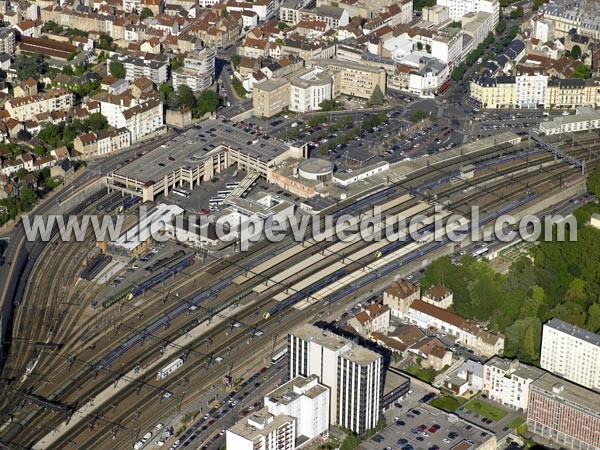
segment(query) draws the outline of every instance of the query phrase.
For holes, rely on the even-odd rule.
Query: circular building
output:
[[[312,158],[301,161],[298,167],[298,174],[303,178],[309,180],[329,181],[332,177],[334,167],[333,163],[327,160],[319,158]]]

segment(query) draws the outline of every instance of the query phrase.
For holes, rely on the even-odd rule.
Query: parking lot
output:
[[[495,436],[491,431],[477,425],[465,421],[454,415],[451,415],[422,403],[413,407],[403,405],[402,413],[394,417],[389,426],[362,444],[360,448],[366,450],[380,450],[384,449],[405,450],[427,449],[432,450],[448,450],[461,443],[460,450],[466,450],[479,447],[483,443],[491,439],[495,440]]]

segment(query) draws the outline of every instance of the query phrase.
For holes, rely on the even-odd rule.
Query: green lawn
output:
[[[431,368],[424,368],[417,364],[412,364],[404,369],[405,372],[425,382],[430,383],[433,381],[436,375],[436,371]]]
[[[473,399],[464,405],[464,408],[468,409],[478,414],[483,417],[486,417],[494,421],[498,421],[507,415],[507,412],[504,411],[487,403],[477,399]]]
[[[442,397],[436,397],[429,402],[430,405],[448,412],[453,412],[457,410],[461,403],[455,398],[450,396],[444,396]]]
[[[512,429],[516,429],[520,426],[525,422],[525,419],[519,417],[517,418],[516,418],[507,426]]]

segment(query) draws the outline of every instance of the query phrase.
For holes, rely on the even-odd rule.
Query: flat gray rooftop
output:
[[[549,373],[546,373],[532,383],[531,386],[546,392],[551,396],[566,400],[571,403],[579,406],[585,408],[600,418],[600,412],[597,410],[600,403],[600,394],[560,378]],[[553,391],[555,387],[562,387],[562,392],[556,392]]]
[[[333,351],[338,351],[344,347],[349,346],[350,342],[348,339],[310,324],[303,324],[292,331],[291,334],[306,341],[313,341],[326,348]]]
[[[571,336],[587,342],[591,344],[596,346],[600,346],[600,336],[594,333],[581,328],[575,325],[568,323],[556,318],[552,318],[544,325],[550,328],[560,331]]]
[[[180,168],[191,168],[202,164],[209,156],[214,154],[214,150],[221,145],[240,150],[252,157],[267,162],[288,150],[289,146],[282,142],[272,138],[268,139],[262,136],[248,132],[241,126],[216,120],[207,120],[177,137],[117,170],[115,174],[145,183],[157,181],[166,175]]]

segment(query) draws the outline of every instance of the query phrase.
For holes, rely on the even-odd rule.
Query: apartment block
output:
[[[349,318],[346,324],[351,327],[360,335],[366,338],[370,337],[372,333],[381,333],[386,334],[390,325],[390,309],[388,306],[375,303],[362,308],[363,309],[355,315]]]
[[[381,91],[384,95],[386,91],[386,71],[382,68],[332,59],[313,59],[310,63],[311,66],[321,68],[328,72],[333,78],[333,82],[334,90],[333,97],[340,95],[347,95],[367,99],[369,99],[378,85]]]
[[[559,319],[553,318],[543,325],[540,363],[541,367],[551,372],[590,389],[600,390],[600,336]]]
[[[420,287],[415,285],[404,279],[401,279],[392,283],[391,286],[384,290],[383,295],[383,304],[390,308],[392,316],[398,317],[407,312],[410,305],[413,301],[420,298]]]
[[[155,99],[151,99],[123,112],[123,117],[125,121],[125,127],[131,132],[131,142],[134,143],[143,137],[156,131],[164,126],[164,117],[163,104]]]
[[[284,78],[276,79],[276,78],[253,85],[253,99],[254,115],[267,118],[270,118],[280,113],[290,106],[290,89],[291,85],[290,81]]]
[[[248,417],[238,422],[226,431],[226,447],[231,449],[242,450],[295,450],[295,418],[284,415],[272,415],[266,407],[256,411]]]
[[[540,436],[551,441],[560,446],[575,450],[598,450],[600,446],[600,412],[598,408],[600,404],[600,394],[587,389],[550,374],[546,373],[530,384],[529,403],[527,414],[527,428],[529,432]]]
[[[16,42],[15,33],[14,29],[5,27],[0,29],[0,54],[5,53],[11,55],[15,53],[16,47]]]
[[[424,302],[432,304],[440,308],[447,309],[452,305],[453,301],[453,292],[449,288],[442,284],[437,284],[432,286],[422,295],[422,299]]]
[[[151,80],[157,87],[168,80],[170,67],[168,61],[150,60],[127,55],[114,55],[107,60],[107,69],[112,61],[118,61],[122,63],[126,71],[126,79],[131,82],[132,82],[141,77],[145,77]]]
[[[483,356],[491,356],[501,354],[504,348],[504,336],[500,334],[494,334],[482,328],[477,324],[451,312],[420,300],[414,300],[410,305],[407,312],[398,314],[404,322],[415,325],[424,330],[436,329],[449,334],[455,337],[457,343],[474,350],[479,354]]]
[[[61,110],[73,108],[73,95],[64,88],[55,88],[42,93],[29,96],[14,98],[8,101],[5,105],[5,109],[10,115],[10,117],[22,122],[35,119],[35,115],[43,113],[49,113]]]
[[[494,23],[492,14],[481,11],[476,13],[474,12],[469,13],[462,17],[462,29],[464,34],[470,36],[472,39],[472,48],[475,48],[481,44],[489,34],[494,31]]]
[[[436,5],[447,7],[449,11],[449,15],[451,20],[460,22],[463,16],[474,11],[476,13],[481,11],[492,14],[494,27],[498,24],[500,12],[499,0],[438,0]]]
[[[572,29],[576,29],[578,34],[595,39],[600,39],[600,5],[596,2],[578,2],[571,0],[553,0],[541,8],[540,11],[547,23],[551,24],[555,32],[557,38],[565,37]]]
[[[379,419],[383,383],[382,356],[358,345],[347,339],[309,324],[305,324],[298,328],[288,336],[289,369],[290,377],[315,375],[319,377],[320,382],[331,389],[330,416],[332,421],[359,434],[374,427]]]
[[[295,428],[297,441],[305,442],[320,435],[324,436],[328,435],[330,419],[329,413],[330,397],[330,392],[329,388],[319,383],[319,379],[315,374],[307,377],[298,376],[279,387],[265,396],[264,403],[269,412],[274,415],[285,415],[297,419]]]
[[[74,150],[80,154],[85,158],[108,155],[123,149],[128,148],[131,144],[131,132],[126,128],[122,128],[115,130],[101,130],[96,133],[93,132],[85,133],[76,137],[73,142]]]
[[[194,49],[185,59],[184,66],[178,69],[173,72],[173,86],[176,91],[180,85],[185,85],[191,88],[195,92],[200,92],[209,89],[214,82],[216,50],[208,47]]]
[[[521,363],[517,360],[508,360],[497,357],[493,357],[484,364],[483,373],[483,386],[482,391],[492,400],[502,404],[510,408],[523,411],[527,410],[529,398],[529,391],[531,383],[541,377],[545,372],[538,368]]]
[[[596,107],[600,106],[600,79],[596,78],[587,80],[581,79],[564,79],[555,78],[548,80],[546,91],[546,107],[551,108],[572,109],[581,106],[585,106]]]

